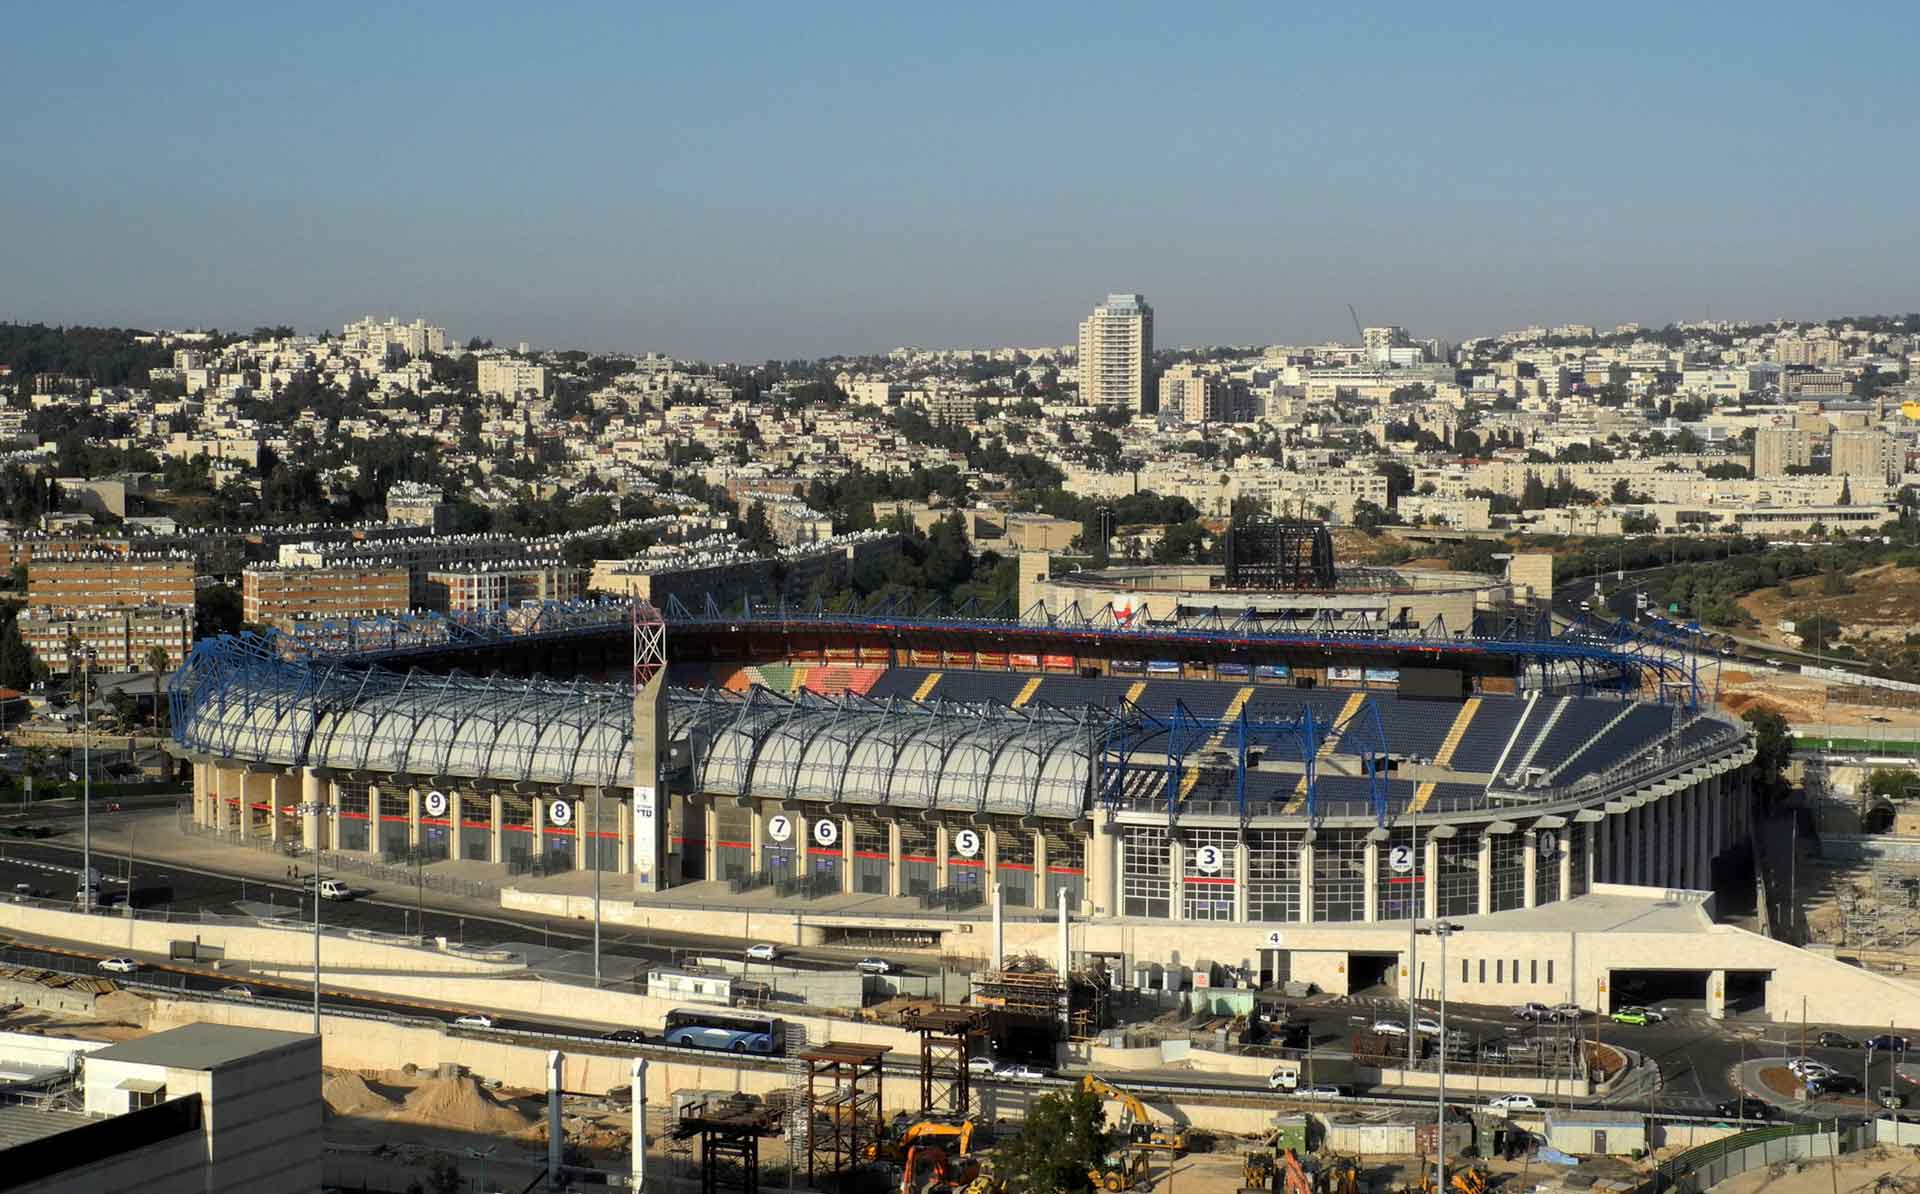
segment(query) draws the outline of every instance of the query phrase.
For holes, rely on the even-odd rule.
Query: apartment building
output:
[[[1894,436],[1878,429],[1836,430],[1831,437],[1831,474],[1838,476],[1872,478],[1897,484],[1904,469],[1905,451]]]
[[[15,622],[24,643],[53,674],[64,675],[80,669],[83,652],[90,650],[94,653],[93,671],[126,672],[148,670],[148,658],[156,647],[166,654],[168,667],[180,665],[192,647],[195,610],[190,600],[186,605],[156,605],[85,609],[67,609],[32,605],[21,611]]]
[[[92,552],[82,555],[34,558],[28,565],[27,605],[42,608],[98,609],[148,605],[193,606],[196,565],[190,552],[121,555],[109,552]]]
[[[1192,362],[1170,367],[1161,377],[1158,384],[1159,410],[1194,424],[1229,421],[1234,418],[1234,388],[1229,379],[1203,370]]]
[[[315,567],[264,565],[249,567],[242,572],[243,618],[256,625],[283,627],[302,620],[403,612],[412,607],[409,568],[390,560],[378,563]]]
[[[428,571],[424,579],[424,608],[445,612],[473,612],[504,608],[529,602],[578,600],[585,596],[589,570],[556,560],[526,561],[491,561]]]
[[[1784,476],[1789,468],[1810,466],[1812,458],[1812,441],[1809,432],[1796,426],[1767,426],[1755,429],[1752,475],[1756,477]]]
[[[548,379],[545,367],[512,357],[490,357],[481,359],[478,365],[477,386],[479,393],[484,396],[507,398],[528,394],[544,397],[547,392]]]
[[[1110,294],[1079,327],[1078,369],[1081,401],[1087,405],[1120,405],[1136,413],[1153,413],[1157,395],[1148,387],[1153,347],[1153,311],[1140,294]]]
[[[441,491],[430,485],[405,481],[394,484],[389,490],[385,504],[387,523],[394,525],[426,528],[435,534],[444,534],[450,529],[453,508]]]

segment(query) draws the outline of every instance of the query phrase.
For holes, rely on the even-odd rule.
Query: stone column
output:
[[[1706,1010],[1711,1020],[1723,1020],[1725,1016],[1725,993],[1727,976],[1725,970],[1714,970],[1709,973]]]
[[[417,786],[409,786],[407,791],[408,803],[408,845],[417,850],[424,842],[420,824],[421,802],[421,792]]]
[[[1234,890],[1234,922],[1243,924],[1248,922],[1248,894],[1249,868],[1247,844],[1243,838],[1234,848],[1234,864],[1233,868]]]
[[[752,868],[756,873],[764,872],[767,867],[764,851],[765,840],[763,811],[757,804],[751,807],[749,843],[751,848]]]
[[[614,873],[625,875],[633,873],[633,808],[630,798],[615,800],[615,814],[617,838],[617,859]],[[717,845],[710,849],[713,865],[717,867]],[[717,877],[717,871],[709,869],[709,878]]]
[[[978,826],[982,844],[983,893],[990,901],[998,881],[998,830],[991,824]]]
[[[1186,848],[1183,842],[1170,838],[1168,844],[1169,897],[1170,919],[1177,920],[1182,919],[1185,861]]]
[[[1124,902],[1121,897],[1121,876],[1124,872],[1124,849],[1119,829],[1109,818],[1103,826],[1100,813],[1095,812],[1095,829],[1088,844],[1088,865],[1087,888],[1096,913],[1116,917],[1124,915]]]
[[[1483,832],[1480,837],[1477,851],[1478,855],[1476,913],[1485,914],[1492,911],[1492,875],[1493,835]]]
[[[570,801],[574,810],[571,826],[574,832],[573,870],[590,870],[589,850],[597,850],[599,825],[596,820],[591,826],[591,836],[588,831],[592,801],[587,798],[575,798]],[[693,810],[686,810],[685,815]]]
[[[546,801],[537,795],[532,795],[530,799],[532,813],[530,843],[530,849],[534,860],[544,864],[545,859],[544,830],[547,812]]]
[[[849,815],[839,821],[841,837],[840,843],[842,863],[841,870],[843,894],[852,894],[856,891],[853,827],[852,819]]]
[[[1523,882],[1522,907],[1530,909],[1536,906],[1536,886],[1538,866],[1537,832],[1529,830],[1523,833],[1522,840]]]
[[[1596,842],[1606,823],[1604,819],[1599,822],[1590,824],[1585,827],[1587,837],[1584,863],[1586,887],[1590,893],[1597,878],[1596,865]]]
[[[322,822],[329,819],[324,816],[320,808],[324,801],[327,784],[320,776],[316,767],[303,767],[300,772],[301,803],[307,807],[302,811],[302,843],[304,848],[311,852],[323,850],[322,831]]]
[[[490,847],[492,858],[496,863],[504,864],[508,861],[503,846],[503,799],[496,788],[488,794],[490,806]]]
[[[710,880],[718,878],[718,822],[716,798],[710,797],[703,802],[702,814],[705,846],[704,874]],[[626,856],[626,835],[627,829],[625,819],[627,803],[616,798],[614,801],[620,836],[619,860],[615,870],[624,870]]]
[[[1303,839],[1299,856],[1300,903],[1301,923],[1308,924],[1314,921],[1313,905],[1314,891],[1314,844]]]
[[[937,822],[935,829],[936,887],[944,889],[949,885],[949,862],[950,846],[948,828],[944,822]]]
[[[283,773],[277,773],[267,777],[269,812],[267,820],[269,839],[277,844],[282,836],[283,783],[293,778]]]
[[[1364,843],[1363,858],[1363,897],[1364,901],[1363,920],[1370,923],[1379,920],[1379,903],[1378,876],[1380,844],[1371,838]]]
[[[368,787],[368,838],[367,853],[370,858],[376,859],[380,858],[381,802],[381,786],[370,783]]]
[[[888,866],[887,895],[896,896],[904,893],[902,833],[897,819],[890,818],[887,823],[889,861]]]
[[[1437,884],[1439,873],[1440,844],[1438,839],[1429,834],[1423,848],[1424,852],[1422,880],[1423,915],[1425,919],[1438,919],[1439,913]]]
[[[450,784],[446,790],[447,802],[448,836],[447,843],[449,860],[458,861],[464,859],[463,841],[464,805],[465,795],[458,785]]]
[[[1573,834],[1584,831],[1585,827],[1571,823],[1559,830],[1561,846],[1556,864],[1558,869],[1558,900],[1566,900],[1573,897]],[[1587,858],[1591,858],[1591,851],[1587,850]]]
[[[1033,907],[1038,910],[1045,910],[1050,906],[1047,897],[1048,879],[1049,852],[1045,833],[1036,830],[1032,832],[1033,844],[1032,848],[1033,866]]]

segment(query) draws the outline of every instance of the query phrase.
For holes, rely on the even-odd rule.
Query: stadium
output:
[[[632,923],[816,943],[897,941],[986,955],[983,921],[994,915],[992,952],[1053,949],[1056,916],[1072,921],[1073,952],[1134,983],[1296,981],[1334,992],[1432,990],[1439,973],[1415,961],[1414,921],[1446,920],[1474,930],[1447,985],[1461,999],[1609,1002],[1613,971],[1649,970],[1649,949],[1669,951],[1656,979],[1719,1010],[1731,1000],[1774,1006],[1803,993],[1777,943],[1713,922],[1712,893],[1740,887],[1752,807],[1750,728],[1707,707],[1685,643],[1642,641],[1550,622],[1539,584],[1448,574],[1350,577],[1334,573],[1324,529],[1295,525],[1246,548],[1256,565],[1166,581],[1123,569],[1058,579],[1023,555],[1020,608],[842,609],[761,604],[579,605],[483,618],[375,622],[313,634],[204,641],[172,682],[175,749],[194,765],[194,820],[214,832],[388,860],[481,862],[525,886],[520,906],[580,914],[560,878],[594,869],[631,878],[609,917]],[[1360,594],[1437,594],[1464,609],[1427,618],[1356,604]]]

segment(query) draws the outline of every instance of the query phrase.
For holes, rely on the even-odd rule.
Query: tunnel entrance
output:
[[[1349,958],[1349,994],[1395,995],[1397,991],[1397,972],[1400,955],[1396,953],[1379,954],[1367,953],[1350,953]]]
[[[1615,969],[1610,972],[1609,1003],[1605,1010],[1610,1013],[1627,1006],[1665,1007],[1704,1009],[1706,1004],[1709,970],[1625,970]]]
[[[1750,1014],[1762,1012],[1766,1009],[1768,983],[1771,977],[1771,971],[1730,970],[1726,972],[1724,996],[1726,1014]]]

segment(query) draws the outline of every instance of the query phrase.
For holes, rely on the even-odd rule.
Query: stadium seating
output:
[[[1620,701],[1590,697],[1564,697],[1564,707],[1548,722],[1542,722],[1539,734],[1517,758],[1528,760],[1532,766],[1553,770],[1572,757],[1577,751],[1601,732],[1623,710]],[[1510,768],[1518,760],[1509,759]]]
[[[1562,763],[1555,782],[1566,782],[1584,775],[1602,771],[1625,757],[1643,750],[1666,733],[1671,723],[1671,710],[1664,706],[1626,705],[1623,716],[1616,709],[1616,721],[1578,749]]]
[[[1490,772],[1497,763],[1527,704],[1524,700],[1512,697],[1483,697],[1481,708],[1456,748],[1452,760],[1454,770],[1472,773]]]

